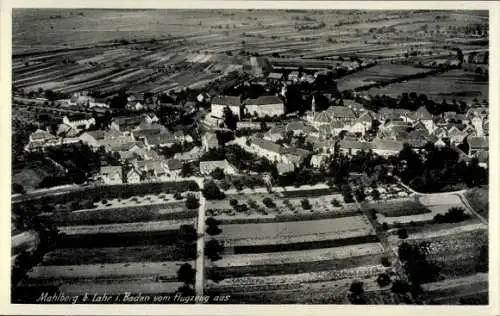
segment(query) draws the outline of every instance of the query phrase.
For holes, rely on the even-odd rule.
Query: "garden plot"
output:
[[[229,293],[236,292],[249,292],[268,291],[281,290],[300,287],[302,284],[312,282],[332,281],[346,279],[354,280],[374,276],[387,271],[387,269],[381,265],[371,265],[346,269],[304,273],[269,276],[258,276],[244,277],[225,279],[218,283],[208,282],[207,289],[216,289],[221,292],[225,291]]]
[[[110,279],[135,277],[140,278],[152,276],[160,276],[174,278],[180,266],[186,262],[182,261],[176,262],[174,261],[168,261],[164,262],[152,262],[130,263],[126,262],[110,264],[78,265],[62,266],[53,265],[49,266],[36,266],[26,275],[31,279],[56,279],[60,280],[75,279],[79,280],[86,279]],[[193,265],[195,263],[191,261],[189,264]]]
[[[431,194],[427,195],[423,195],[417,198],[417,202],[406,205],[404,203],[400,212],[395,211],[397,215],[407,212],[414,215],[392,217],[386,216],[382,213],[377,213],[377,220],[380,224],[385,223],[389,225],[397,225],[399,224],[404,225],[412,223],[427,222],[432,222],[435,216],[439,214],[443,215],[448,212],[449,209],[453,207],[459,207],[465,209],[467,214],[468,213],[467,209],[458,196],[451,194]],[[428,212],[423,212],[422,207],[428,209]]]
[[[119,247],[83,248],[58,248],[44,255],[42,262],[43,266],[54,265],[105,264],[127,262],[157,262],[170,261],[195,260],[195,244],[192,248],[192,255],[186,257],[186,253],[175,244],[171,243],[158,245],[151,244],[143,246]]]
[[[266,223],[252,224],[243,224],[221,225],[222,234],[217,238],[224,240],[225,244],[234,247],[254,246],[259,245],[266,247],[278,246],[282,245],[281,249],[287,248],[281,244],[293,244],[308,243],[324,241],[355,239],[367,237],[374,234],[374,230],[367,219],[361,216],[353,216],[331,219],[291,222]]]
[[[149,221],[148,222],[128,223],[111,224],[101,225],[66,226],[62,227],[58,227],[59,231],[69,236],[72,235],[101,234],[105,233],[109,234],[114,233],[126,233],[146,231],[151,232],[155,231],[176,230],[182,225],[194,225],[194,219],[184,219],[182,220]]]
[[[231,255],[226,255],[220,260],[214,262],[213,267],[228,267],[254,265],[281,264],[304,262],[318,261],[338,259],[343,259],[358,256],[364,256],[371,255],[376,256],[382,254],[384,250],[380,243],[368,243],[362,244],[341,247],[317,249],[313,250],[296,251],[292,251],[281,253],[264,253],[248,255],[243,254]]]
[[[478,273],[467,276],[435,282],[422,285],[423,290],[425,291],[425,295],[431,300],[438,301],[453,299],[458,300],[458,298],[473,294],[488,293],[488,274],[484,273]]]

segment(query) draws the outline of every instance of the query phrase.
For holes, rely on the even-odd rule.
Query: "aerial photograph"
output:
[[[11,304],[345,304],[390,305],[488,305],[489,113],[489,12],[485,10],[453,10],[151,9],[13,8],[12,13],[11,142]]]

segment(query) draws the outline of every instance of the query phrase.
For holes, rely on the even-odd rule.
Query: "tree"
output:
[[[181,177],[189,177],[193,175],[194,173],[194,169],[192,164],[190,163],[184,163],[182,166],[181,172],[180,173]]]
[[[186,284],[194,284],[195,278],[195,271],[189,263],[184,263],[179,269],[177,273],[177,277],[179,282],[182,282]]]
[[[192,297],[195,295],[195,291],[192,287],[187,284],[182,285],[177,291],[181,296]]]
[[[410,282],[414,285],[418,285],[422,283],[431,282],[435,281],[439,275],[440,268],[426,258],[429,251],[429,243],[425,242],[414,244],[410,244],[406,242],[402,242],[398,248],[398,255],[401,262]]]
[[[404,239],[408,238],[408,234],[406,230],[407,229],[401,228],[397,231],[398,236],[400,239]]]
[[[177,234],[177,240],[179,243],[190,244],[197,240],[196,239],[197,233],[193,225],[181,225],[179,230]]]
[[[224,280],[224,276],[220,273],[213,269],[211,269],[207,271],[207,278],[212,281],[216,283],[218,283],[223,280]]]
[[[377,189],[373,189],[371,193],[372,198],[375,200],[380,200],[381,196],[380,197],[380,193]]]
[[[236,129],[237,122],[237,118],[232,112],[230,108],[226,106],[223,110],[223,118],[224,122],[227,127],[228,128],[233,131]]]
[[[488,272],[488,257],[489,259],[488,252],[488,245],[487,243],[483,245],[480,248],[478,259],[476,265],[476,271],[486,273]]]
[[[180,200],[184,198],[182,196],[179,192],[175,192],[173,196],[176,200]],[[103,203],[105,203],[104,200]]]
[[[217,180],[221,180],[225,178],[224,171],[220,168],[215,168],[210,174],[211,177]]]
[[[311,205],[309,200],[308,199],[305,199],[301,200],[301,205],[303,209],[308,210],[312,208],[312,205]]]
[[[209,182],[204,183],[204,187],[202,192],[204,196],[207,200],[221,200],[225,198],[225,196],[224,192],[221,192],[217,185],[212,181],[207,181]]]
[[[275,207],[276,206],[274,202],[271,198],[267,197],[263,199],[263,203],[266,207],[271,208]]]
[[[205,222],[207,226],[206,231],[209,235],[214,236],[219,234],[223,231],[218,227],[219,223],[217,220],[212,217],[208,217],[210,218],[207,218],[206,222]]]
[[[391,282],[390,276],[385,273],[380,273],[382,274],[379,274],[376,281],[380,287],[384,287],[390,284]]]
[[[381,258],[381,264],[385,267],[389,267],[391,264],[389,260],[386,256],[385,256]]]
[[[231,199],[230,201],[230,205],[233,207],[237,206],[238,204],[238,200],[234,199]]]
[[[341,205],[340,201],[337,199],[333,199],[331,202],[331,204],[335,207],[340,207]]]
[[[392,285],[391,290],[393,293],[404,294],[408,292],[409,292],[410,288],[409,284],[405,281],[400,279],[396,280],[395,280]]]
[[[363,202],[365,200],[366,196],[365,192],[364,194],[364,189],[362,188],[360,188],[355,191],[356,197],[356,198],[359,202]]]
[[[355,282],[351,283],[350,290],[349,298],[352,303],[355,304],[364,304],[365,300],[363,294],[364,294],[363,283],[360,281],[353,281]]]
[[[205,248],[205,253],[208,258],[212,261],[216,261],[220,259],[221,259],[221,254],[223,250],[223,246],[216,240],[215,239],[211,239],[206,243]]]
[[[12,192],[15,194],[24,194],[25,192],[25,190],[23,186],[17,183],[13,183],[12,186]]]
[[[198,198],[197,198],[192,194],[188,194],[187,197],[185,204],[188,209],[196,209],[200,206]]]

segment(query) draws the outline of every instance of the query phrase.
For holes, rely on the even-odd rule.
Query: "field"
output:
[[[481,215],[488,218],[489,208],[489,204],[488,187],[482,188],[472,189],[466,192],[465,196],[473,209]]]
[[[449,71],[442,74],[438,74],[433,76],[420,79],[409,80],[404,82],[392,84],[382,88],[372,88],[365,93],[372,95],[386,95],[395,97],[399,96],[403,93],[420,92],[425,92],[428,98],[439,102],[445,99],[448,101],[455,99],[459,101],[464,101],[471,104],[474,99],[483,100],[488,100],[488,78],[483,76],[478,76],[471,72],[465,72],[459,69]]]
[[[385,65],[378,65],[355,73],[342,78],[338,82],[338,86],[339,90],[354,90],[355,88],[379,82],[381,82],[406,76],[427,71],[424,69],[411,66],[392,64],[387,64]],[[423,90],[415,90],[418,91],[425,91]]]

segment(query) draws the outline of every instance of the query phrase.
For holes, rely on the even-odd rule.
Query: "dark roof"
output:
[[[281,104],[283,103],[281,99],[277,96],[273,95],[268,95],[264,96],[261,96],[257,98],[253,99],[247,99],[245,102],[246,105],[258,105],[277,104]]]
[[[353,110],[348,107],[344,106],[330,106],[326,111],[334,117],[339,118],[347,118],[354,119],[357,117],[356,116]]]
[[[403,148],[403,143],[402,141],[383,139],[375,139],[372,141],[373,147],[373,149],[377,150],[382,150],[401,151]]]
[[[90,119],[92,116],[88,114],[82,113],[73,113],[75,114],[70,114],[66,115],[70,122],[71,121],[76,121]]]
[[[239,106],[241,105],[241,101],[239,96],[216,96],[216,97],[212,99],[212,104],[224,105],[229,106]]]
[[[100,140],[104,139],[105,135],[106,135],[106,131],[102,130],[96,130],[92,131],[88,131],[83,134],[87,134],[92,137],[96,140]]]

